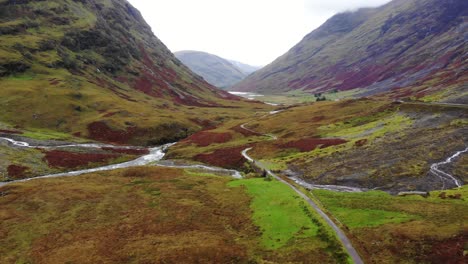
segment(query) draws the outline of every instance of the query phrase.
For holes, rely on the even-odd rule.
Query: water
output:
[[[465,149],[457,152],[445,160],[445,161],[437,163],[431,165],[430,169],[430,173],[431,172],[438,176],[441,180],[443,184],[443,189],[445,189],[445,180],[448,180],[453,182],[457,187],[461,187],[461,184],[454,176],[439,169],[440,166],[445,165],[450,163],[456,158],[462,154],[468,151],[468,147]]]
[[[149,154],[140,157],[134,160],[118,164],[109,165],[95,168],[68,172],[41,176],[32,178],[0,183],[0,187],[4,186],[8,184],[15,183],[24,182],[37,179],[53,178],[64,177],[78,176],[83,174],[102,171],[106,171],[124,168],[147,165],[160,160],[164,157],[166,149],[175,143],[171,143],[162,146],[151,148],[149,150]]]
[[[265,95],[255,93],[247,92],[243,92],[229,91],[230,94],[246,98],[246,99],[253,100],[257,98],[258,97],[262,97]]]

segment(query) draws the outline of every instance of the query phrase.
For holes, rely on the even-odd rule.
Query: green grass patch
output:
[[[332,137],[339,137],[349,139],[353,139],[358,138],[365,137],[369,139],[373,139],[384,136],[386,133],[397,132],[407,127],[411,124],[410,118],[401,114],[395,114],[384,118],[369,122],[362,118],[355,122],[339,123],[321,127],[319,128],[325,136]]]
[[[294,238],[304,238],[316,235],[318,228],[308,217],[301,208],[301,203],[302,199],[298,196],[289,188],[283,184],[277,181],[266,181],[263,179],[257,178],[253,179],[233,181],[229,184],[231,187],[244,186],[247,188],[247,192],[254,198],[250,206],[254,211],[253,216],[254,222],[262,229],[262,244],[268,249],[276,249],[281,247],[288,243],[288,241]]]
[[[414,217],[406,214],[393,211],[378,210],[368,209],[353,209],[337,207],[332,209],[334,211],[334,215],[339,219],[344,221],[349,228],[369,227],[378,226],[389,223],[400,223],[409,221],[415,218]]]
[[[341,222],[350,228],[374,227],[390,223],[401,223],[419,219],[419,216],[402,211],[397,204],[403,200],[407,201],[424,199],[420,197],[398,197],[392,196],[384,192],[375,191],[360,193],[348,193],[334,192],[323,190],[314,190],[313,192],[330,212]]]
[[[23,136],[34,139],[41,140],[69,140],[73,139],[75,140],[79,138],[77,138],[72,136],[72,135],[60,132],[42,129],[37,129],[39,130],[26,131],[21,135]]]

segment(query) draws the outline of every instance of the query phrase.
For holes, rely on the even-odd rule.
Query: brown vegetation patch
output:
[[[255,136],[260,136],[263,134],[252,131],[251,131],[244,129],[239,125],[231,128],[229,129],[231,130],[241,134],[246,137]]]
[[[464,255],[464,251],[468,240],[468,232],[461,235],[447,240],[434,243],[433,244],[431,252],[427,260],[433,263],[451,263],[458,264],[467,263],[468,259],[468,255]]]
[[[367,144],[368,140],[366,139],[363,139],[359,140],[355,142],[355,146],[360,147],[365,146],[363,145]]]
[[[58,85],[60,82],[60,80],[55,78],[51,78],[53,79],[49,79],[49,84],[52,85]]]
[[[225,143],[232,139],[232,135],[229,133],[219,133],[202,131],[202,132],[197,133],[184,140],[185,141],[195,144],[198,146],[203,147],[216,143]]]
[[[112,148],[102,147],[101,149],[108,151],[110,151],[116,153],[134,155],[144,155],[149,154],[149,150],[147,149],[130,149]]]
[[[123,144],[127,143],[131,139],[135,132],[135,128],[130,128],[126,130],[114,130],[108,126],[105,122],[100,121],[98,122],[94,122],[88,125],[89,137],[95,140]]]
[[[9,165],[7,169],[8,174],[8,178],[9,177],[13,179],[20,179],[25,178],[26,174],[26,172],[31,168],[27,167],[18,165]]]
[[[314,116],[311,120],[311,122],[319,122],[326,119],[326,117],[322,115],[320,116]]]
[[[112,159],[119,157],[121,155],[115,154],[109,154],[87,153],[75,153],[64,151],[52,150],[54,151],[46,151],[44,159],[46,160],[50,167],[74,168],[87,165],[90,163],[99,162],[106,162]]]
[[[343,144],[347,142],[346,140],[342,139],[333,139],[313,138],[305,138],[307,139],[302,139],[295,141],[289,142],[280,146],[283,148],[294,148],[298,149],[302,152],[305,152],[313,150],[318,147],[323,148],[325,148],[331,146]]]
[[[199,154],[194,157],[195,160],[208,164],[219,167],[230,168],[241,168],[246,160],[241,153],[247,146],[239,146],[241,147],[228,148],[215,150],[214,152],[207,154]]]
[[[0,129],[0,133],[15,134],[23,134],[23,132],[19,131],[8,130]]]
[[[189,120],[200,126],[202,126],[205,130],[209,130],[214,129],[216,128],[216,124],[212,121],[207,119],[193,118],[189,119]]]

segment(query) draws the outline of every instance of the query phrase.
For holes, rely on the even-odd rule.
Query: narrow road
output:
[[[331,220],[329,216],[322,211],[317,204],[302,192],[294,186],[272,172],[264,167],[259,163],[257,162],[246,153],[253,148],[249,148],[242,151],[242,155],[249,161],[255,164],[266,171],[270,175],[277,180],[281,182],[286,185],[292,189],[310,205],[326,222],[334,231],[340,241],[349,255],[352,259],[354,263],[359,264],[364,263],[358,253],[352,245],[350,241],[342,230]]]
[[[247,153],[253,148],[248,148],[241,151],[242,156],[248,160],[249,162],[253,163],[260,168],[264,170],[271,176],[280,182],[286,185],[292,189],[312,207],[326,222],[333,230],[344,247],[346,251],[351,258],[355,264],[360,264],[364,263],[356,250],[352,245],[350,241],[342,230],[332,221],[328,215],[323,212],[317,204],[302,192],[293,185],[283,179],[269,170],[259,162],[250,157]],[[254,133],[262,134],[245,127],[249,123],[241,124],[241,128]],[[279,138],[277,136],[270,134],[263,134],[269,137],[273,140],[277,140]],[[280,112],[275,111],[271,111],[270,114],[271,116]]]

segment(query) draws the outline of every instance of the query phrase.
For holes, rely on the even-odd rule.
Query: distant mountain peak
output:
[[[245,78],[249,74],[257,68],[235,61],[231,61],[210,53],[199,51],[185,50],[183,51],[179,51],[174,53],[178,59],[182,61],[186,65],[193,71],[203,77],[208,82],[220,88],[228,88]]]

